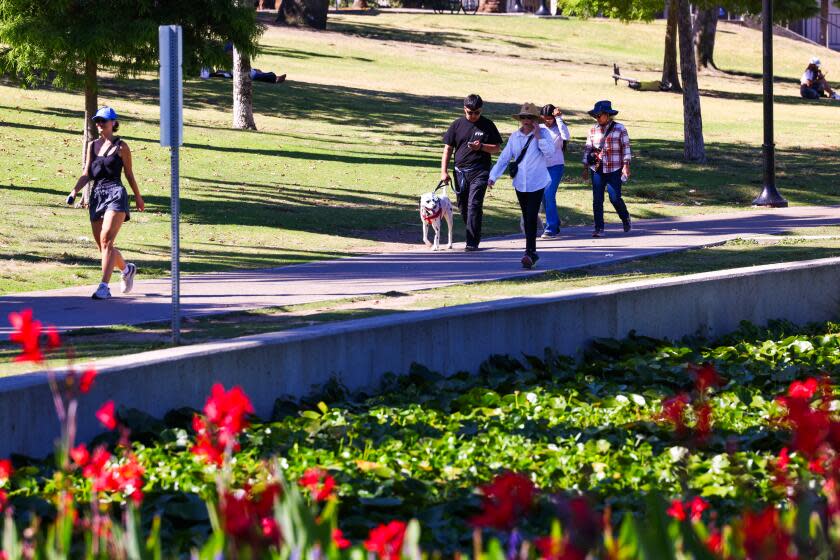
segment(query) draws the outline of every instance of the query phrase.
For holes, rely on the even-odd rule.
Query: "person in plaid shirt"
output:
[[[597,124],[593,126],[589,132],[583,155],[583,178],[585,182],[591,178],[593,189],[593,209],[595,225],[594,237],[602,237],[604,232],[604,215],[603,207],[605,190],[609,195],[610,200],[623,223],[624,232],[629,232],[631,228],[630,216],[625,203],[621,196],[622,184],[629,179],[631,155],[629,134],[624,126],[612,119],[619,112],[613,109],[609,100],[597,102],[589,114],[597,120]]]

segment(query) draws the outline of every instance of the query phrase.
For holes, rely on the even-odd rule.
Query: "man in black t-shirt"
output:
[[[442,138],[445,145],[441,165],[441,180],[449,183],[448,165],[454,151],[455,157],[455,189],[460,212],[466,226],[466,251],[476,251],[480,242],[483,211],[483,203],[491,167],[491,154],[499,154],[502,141],[501,135],[493,122],[481,115],[483,101],[479,95],[471,94],[464,99],[464,116],[454,121]]]

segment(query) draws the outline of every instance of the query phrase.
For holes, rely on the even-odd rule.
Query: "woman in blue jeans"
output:
[[[563,120],[561,111],[551,103],[542,107],[540,111],[542,123],[540,127],[543,135],[552,142],[554,149],[552,154],[546,156],[546,164],[551,180],[549,185],[544,192],[544,203],[546,219],[546,226],[541,238],[546,239],[555,238],[559,233],[560,221],[556,201],[556,194],[563,177],[565,165],[564,153],[570,137],[569,129]]]

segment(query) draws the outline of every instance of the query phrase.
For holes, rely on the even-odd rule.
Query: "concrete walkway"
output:
[[[547,270],[564,270],[614,262],[716,244],[739,237],[776,234],[798,228],[833,226],[840,225],[839,207],[798,207],[771,210],[759,209],[723,214],[651,220],[636,220],[632,233],[624,234],[616,224],[608,225],[607,237],[593,240],[590,227],[564,228],[560,239],[538,242],[539,268],[533,271],[522,271],[519,262],[524,250],[524,239],[519,235],[484,241],[480,252],[464,253],[462,242],[452,251],[431,252],[423,247],[400,253],[377,254],[268,269],[182,276],[181,303],[184,316],[194,316],[274,306],[281,306],[384,293],[391,291],[405,292],[470,282],[485,281],[537,273]],[[9,312],[31,307],[37,318],[62,330],[123,324],[136,324],[171,319],[169,279],[138,280],[132,295],[120,296],[117,282],[112,285],[113,300],[95,301],[90,298],[95,285],[0,296],[0,317],[5,318]],[[4,319],[0,333],[9,333],[9,327]],[[463,227],[456,215],[458,232],[461,236]]]

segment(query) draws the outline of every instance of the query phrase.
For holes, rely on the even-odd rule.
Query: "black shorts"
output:
[[[125,222],[130,220],[128,195],[126,189],[120,184],[107,184],[95,186],[92,190],[89,202],[89,212],[91,221],[101,221],[107,211],[121,212],[125,213]]]

